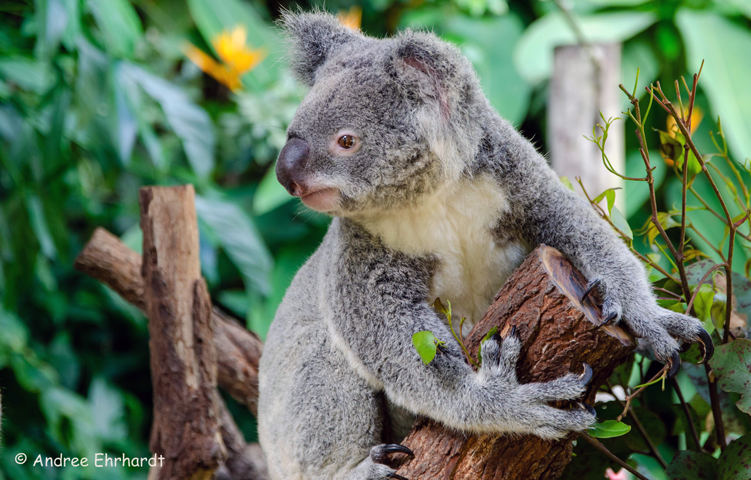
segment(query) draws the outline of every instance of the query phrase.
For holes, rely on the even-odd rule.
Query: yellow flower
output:
[[[184,49],[185,55],[203,71],[234,91],[240,89],[242,85],[241,76],[254,68],[263,60],[266,55],[262,49],[251,49],[246,44],[247,32],[243,27],[237,26],[230,32],[224,31],[213,39],[212,43],[222,63],[218,62],[201,50],[191,44],[187,44]]]
[[[218,55],[223,62],[242,75],[251,70],[261,62],[267,54],[261,49],[250,49],[246,44],[247,33],[244,27],[238,26],[230,32],[224,31],[212,41],[212,43]]]
[[[359,30],[361,26],[362,15],[362,11],[361,7],[357,6],[353,6],[347,11],[340,11],[338,14],[338,18],[341,24],[353,30]]]
[[[702,120],[704,115],[702,109],[695,105],[691,114],[691,133],[695,132]],[[679,127],[677,125],[675,119],[671,116],[667,116],[667,132],[670,137],[675,138],[680,131]],[[673,167],[675,162],[670,156],[665,154],[664,147],[662,153],[665,163],[670,167]],[[684,109],[683,115],[688,116],[688,111]],[[671,156],[676,156],[675,154]]]

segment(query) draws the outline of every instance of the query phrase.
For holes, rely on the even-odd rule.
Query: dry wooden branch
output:
[[[198,233],[195,209],[195,194],[192,186],[180,187],[144,187],[140,193],[144,254],[142,269],[150,338],[149,344],[154,403],[154,418],[149,449],[154,453],[165,457],[156,477],[161,480],[210,479],[228,456],[221,434],[220,402],[216,385],[217,380],[216,353],[209,295],[200,270]]]
[[[531,253],[495,297],[495,301],[483,318],[473,329],[466,341],[470,352],[476,355],[480,341],[492,327],[497,326],[503,337],[515,325],[524,345],[517,370],[520,383],[552,380],[570,372],[583,372],[582,362],[593,367],[594,375],[582,401],[591,404],[598,389],[636,345],[633,338],[619,327],[610,326],[597,328],[601,321],[599,308],[588,298],[583,305],[580,301],[586,288],[586,280],[559,251],[543,245]],[[397,473],[411,479],[461,479],[528,480],[557,478],[571,459],[573,434],[558,442],[546,441],[534,436],[516,437],[487,435],[472,436],[450,431],[434,421],[420,419],[403,443],[415,452],[415,458],[402,465]]]
[[[255,416],[257,412],[258,384],[258,363],[264,346],[257,336],[240,325],[217,309],[212,308],[212,317],[216,328],[214,340],[216,347],[218,367],[218,384],[240,403],[246,405]],[[144,283],[141,274],[142,257],[130,249],[116,237],[103,228],[97,228],[88,243],[75,260],[76,269],[106,284],[127,301],[145,312],[146,308],[146,300],[144,294]]]

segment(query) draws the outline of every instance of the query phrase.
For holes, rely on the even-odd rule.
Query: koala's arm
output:
[[[550,439],[560,438],[569,432],[584,430],[594,422],[593,412],[587,409],[561,410],[550,407],[547,403],[556,400],[573,400],[581,396],[591,375],[591,370],[569,374],[547,383],[518,384],[515,369],[522,342],[513,334],[503,340],[498,336],[486,342],[482,349],[482,366],[477,373],[467,363],[458,344],[443,321],[425,301],[430,280],[429,268],[424,267],[430,261],[381,252],[359,255],[347,258],[347,254],[337,255],[340,267],[335,275],[329,275],[335,295],[329,295],[327,300],[334,308],[328,319],[335,344],[340,345],[356,371],[374,386],[383,390],[390,401],[413,413],[429,417],[456,429],[478,433],[495,432],[527,433]],[[444,343],[428,366],[424,364],[412,343],[412,337],[416,332],[429,330]],[[350,237],[348,250],[365,250],[367,246]]]
[[[532,245],[544,243],[562,251],[598,290],[603,301],[603,320],[624,321],[637,336],[645,338],[652,346],[658,359],[671,363],[673,374],[679,365],[678,343],[673,337],[690,342],[701,340],[708,349],[707,355],[711,356],[711,341],[697,319],[659,307],[643,266],[606,222],[598,217],[589,203],[564,186],[542,156],[536,152],[532,145],[515,131],[506,131],[511,140],[506,143],[506,164],[499,170],[503,172],[502,185],[510,195],[511,213],[524,241]]]

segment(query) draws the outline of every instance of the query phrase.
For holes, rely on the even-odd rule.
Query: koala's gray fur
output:
[[[442,317],[428,305],[437,295],[455,301],[454,312],[468,311],[477,320],[507,277],[531,249],[543,242],[562,251],[591,281],[600,280],[604,319],[613,313],[636,334],[649,340],[658,359],[668,360],[678,347],[676,339],[694,341],[702,331],[699,321],[658,307],[641,264],[586,202],[564,187],[536,149],[493,110],[484,96],[471,65],[456,48],[431,34],[408,31],[389,39],[373,39],[341,26],[334,16],[321,13],[287,14],[282,23],[291,41],[293,70],[299,79],[311,87],[288,130],[289,144],[304,145],[303,159],[276,171],[287,188],[298,196],[325,187],[336,196],[334,206],[325,210],[335,217],[321,246],[296,275],[270,328],[260,367],[259,433],[273,479],[383,479],[395,472],[381,462],[394,449],[385,443],[401,441],[416,415],[425,415],[460,431],[534,434],[551,440],[590,426],[595,418],[587,409],[559,410],[546,405],[549,401],[577,399],[585,390],[577,372],[548,383],[519,385],[514,368],[521,343],[513,336],[485,342],[482,367],[477,374],[469,367]],[[430,365],[424,365],[412,344],[413,333],[430,329],[445,344]],[[334,142],[344,129],[359,138],[355,153],[340,152]]]

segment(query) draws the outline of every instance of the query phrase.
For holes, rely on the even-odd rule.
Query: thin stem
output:
[[[682,392],[678,383],[676,379],[672,377],[671,382],[673,387],[680,401],[685,414],[687,423],[691,432],[692,437],[695,443],[696,449],[697,451],[701,451],[702,449],[699,436],[695,426],[692,420],[688,406],[683,396]]]
[[[617,418],[618,422],[626,415],[629,410],[630,406],[632,400],[638,396],[649,386],[656,380],[662,376],[666,376],[670,364],[665,364],[665,366],[651,379],[647,382],[643,386],[633,393],[627,396],[625,400],[625,406],[623,412]]]
[[[717,386],[716,379],[712,373],[711,375],[711,370],[707,362],[704,365],[706,375],[708,379],[708,386],[710,394],[710,402],[714,418],[717,441],[722,451],[724,451],[727,446],[725,436],[724,427]]]
[[[663,469],[667,469],[667,464],[657,448],[652,441],[643,425],[640,421],[633,408],[629,407],[628,413],[642,436],[647,444],[651,452],[651,455],[662,465]],[[624,402],[617,398],[609,381],[607,383],[610,392],[623,407]]]
[[[586,434],[582,434],[580,438],[583,438],[591,444],[597,449],[604,454],[610,459],[615,462],[641,480],[650,480],[644,476],[628,464],[617,457],[606,448],[602,443]]]

